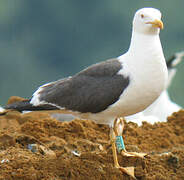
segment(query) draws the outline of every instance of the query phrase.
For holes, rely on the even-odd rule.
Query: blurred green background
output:
[[[166,58],[178,51],[184,50],[184,0],[89,0],[32,0],[28,1],[24,0],[1,0],[0,3],[0,104],[4,105],[10,96],[14,95],[29,98],[36,89],[42,84],[62,78],[76,73],[86,67],[94,63],[110,58],[118,56],[127,51],[130,42],[132,18],[136,10],[143,7],[154,7],[160,9],[163,15],[163,20],[165,27],[160,36]],[[179,104],[184,106],[184,85],[183,81],[184,61],[179,66],[176,76],[169,90],[172,99]]]

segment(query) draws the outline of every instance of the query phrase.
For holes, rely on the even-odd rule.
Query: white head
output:
[[[163,28],[163,24],[161,20],[161,13],[158,9],[152,8],[141,8],[143,9],[139,9],[135,14],[133,21],[133,30],[136,32],[146,34],[159,34],[161,28],[162,30]]]

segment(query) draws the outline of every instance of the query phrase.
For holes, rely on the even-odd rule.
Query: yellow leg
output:
[[[112,146],[113,157],[114,161],[114,166],[119,169],[123,172],[127,174],[135,179],[136,179],[134,175],[134,167],[128,167],[124,168],[126,167],[121,167],[118,162],[117,154],[116,145],[115,140],[116,142],[116,136],[113,128],[111,126],[110,133],[110,138]]]
[[[116,118],[114,122],[114,126],[113,128],[115,133],[115,137],[118,136],[122,136],[123,131],[124,127],[124,118],[117,118],[117,120]],[[145,153],[129,152],[127,152],[124,146],[124,143],[123,145],[123,149],[119,149],[121,150],[121,154],[124,156],[129,156],[127,157],[131,156],[129,157],[133,156],[137,157],[144,158],[144,156],[148,155]],[[123,142],[123,139],[122,140]]]
[[[118,162],[117,154],[115,140],[115,134],[113,128],[111,128],[110,131],[110,138],[112,146],[113,157],[114,161],[114,165],[116,168],[120,168],[120,166]]]

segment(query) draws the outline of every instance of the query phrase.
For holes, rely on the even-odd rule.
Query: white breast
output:
[[[122,116],[132,115],[143,110],[157,99],[161,93],[166,87],[168,73],[160,41],[159,35],[155,35],[151,36],[133,33],[132,39],[129,51],[125,54],[119,57],[119,61],[122,63],[123,69],[118,73],[124,76],[130,76],[130,83],[126,90],[123,93],[119,100],[114,106],[115,107],[121,111]]]
[[[162,60],[158,59],[163,57],[157,57],[153,56],[155,57],[151,62],[147,62],[150,60],[144,59],[140,60],[139,64],[133,65],[130,63],[125,65],[124,70],[126,72],[125,74],[129,75],[130,79],[130,83],[126,90],[123,93],[119,100],[114,106],[117,109],[121,109],[121,115],[125,116],[129,115],[134,114],[143,110],[157,99],[166,86],[167,73],[167,69],[163,58]]]

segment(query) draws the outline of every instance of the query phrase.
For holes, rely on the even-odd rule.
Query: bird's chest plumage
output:
[[[130,83],[126,90],[124,92],[120,97],[118,102],[114,106],[121,111],[122,116],[125,116],[136,113],[143,110],[148,106],[155,101],[164,89],[165,89],[167,80],[167,69],[164,60],[164,58],[161,62],[159,58],[163,57],[159,57],[152,60],[153,61],[148,61],[147,59],[140,61],[141,62],[136,65],[137,66],[129,64],[127,69],[126,70],[126,65],[124,70],[126,75],[130,77]]]

